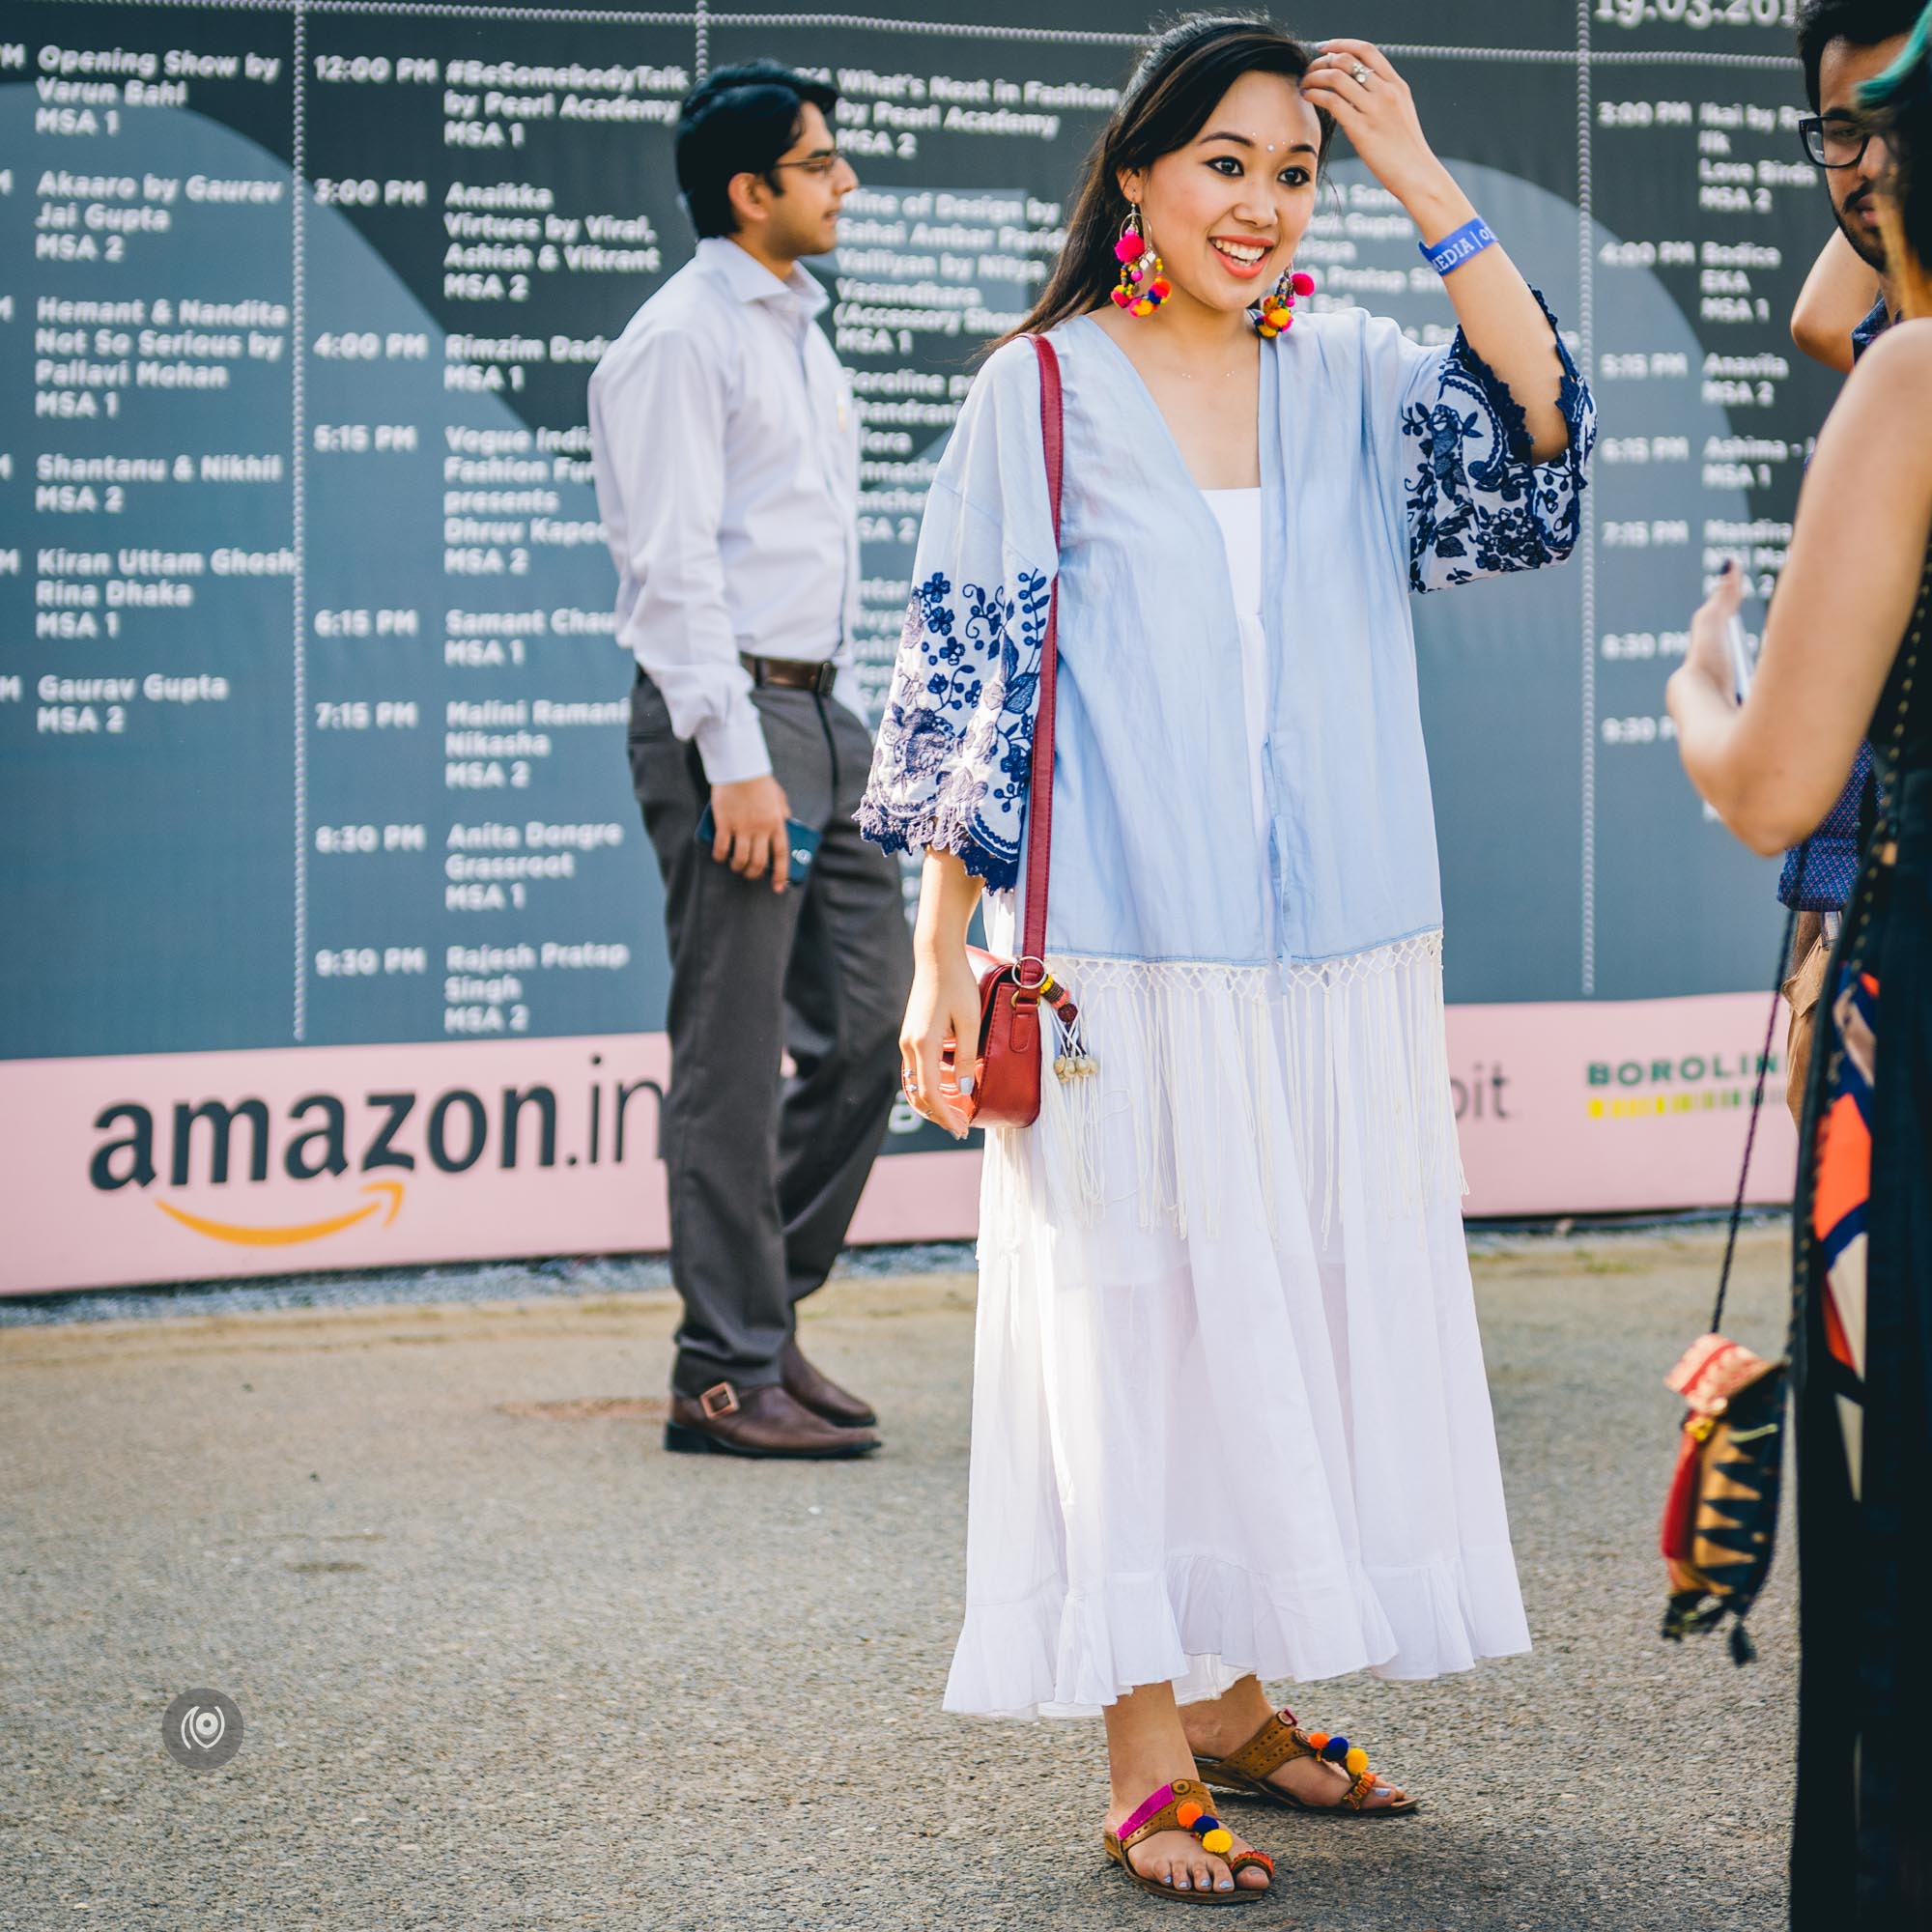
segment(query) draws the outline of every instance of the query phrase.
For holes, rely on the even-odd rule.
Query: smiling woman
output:
[[[1172,28],[1146,56],[1087,169],[1063,254],[1023,333],[994,350],[965,404],[927,500],[910,608],[860,824],[887,849],[925,848],[914,986],[900,1038],[904,1089],[917,1110],[963,1136],[977,1102],[945,1070],[980,1038],[980,1001],[965,933],[983,887],[988,946],[1009,958],[1028,924],[1036,772],[1051,780],[1051,899],[1040,944],[1063,1007],[1034,1124],[988,1128],[965,1610],[947,1708],[1010,1716],[1106,1714],[1112,1787],[1106,1849],[1135,1883],[1162,1896],[1238,1904],[1267,1889],[1269,1865],[1216,1820],[1200,1779],[1294,1807],[1383,1818],[1415,1808],[1350,1743],[1271,1710],[1262,1678],[1431,1677],[1526,1647],[1469,1288],[1441,1006],[1440,900],[1407,596],[1567,557],[1577,532],[1593,409],[1546,312],[1424,139],[1405,82],[1378,48],[1346,40],[1315,53],[1263,22],[1208,18]],[[1338,127],[1414,222],[1463,325],[1451,346],[1428,351],[1362,309],[1291,307],[1321,168]]]

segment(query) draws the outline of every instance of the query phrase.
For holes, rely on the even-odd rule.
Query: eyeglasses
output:
[[[1859,165],[1877,130],[1848,119],[1811,116],[1799,121],[1799,131],[1807,157],[1816,166],[1830,171]]]
[[[795,168],[816,179],[827,178],[845,162],[846,157],[835,148],[798,160],[782,160],[772,163],[773,169]]]

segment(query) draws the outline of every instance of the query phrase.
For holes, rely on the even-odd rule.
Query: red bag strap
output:
[[[1030,766],[1025,923],[1016,980],[1021,989],[1032,989],[1043,981],[1051,832],[1057,656],[1058,570],[1057,558],[1038,671],[1039,687]],[[1039,368],[1041,431],[1056,550],[1060,541],[1064,436],[1061,372],[1055,349],[1042,334],[1030,336]]]

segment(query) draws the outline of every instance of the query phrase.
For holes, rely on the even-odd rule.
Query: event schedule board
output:
[[[899,632],[923,497],[982,347],[1024,316],[1059,247],[1080,161],[1126,85],[1141,40],[1117,9],[997,5],[967,24],[903,9],[893,16],[275,1],[244,6],[22,0],[0,27],[0,776],[6,801],[0,1055],[15,1077],[8,1138],[37,1150],[67,1120],[74,1210],[161,1191],[352,1182],[372,1169],[327,1105],[286,1122],[249,1067],[355,1112],[329,1067],[420,1065],[421,1103],[391,1138],[411,1148],[419,1255],[652,1244],[663,1233],[642,1116],[661,1093],[665,966],[656,876],[630,793],[623,740],[631,680],[591,482],[584,385],[598,355],[692,247],[670,169],[677,99],[711,68],[769,54],[836,83],[838,138],[862,177],[821,277],[863,433],[861,695],[875,711]],[[1412,83],[1428,133],[1553,308],[1599,398],[1603,433],[1578,556],[1565,569],[1417,601],[1418,652],[1443,856],[1458,1105],[1478,1207],[1593,1206],[1581,1168],[1488,1191],[1471,1137],[1553,1107],[1699,1115],[1705,1167],[1664,1151],[1619,1168],[1629,1206],[1712,1185],[1757,1027],[1737,1000],[1769,978],[1777,926],[1770,875],[1705,814],[1679,773],[1662,693],[1696,602],[1727,554],[1768,597],[1789,540],[1799,474],[1835,382],[1790,347],[1791,300],[1831,226],[1822,185],[1801,154],[1791,0],[1486,0],[1480,7],[1364,0],[1290,24],[1378,39]],[[1301,257],[1321,307],[1364,304],[1435,344],[1455,321],[1405,213],[1341,144]],[[386,1197],[327,1252],[197,1249],[74,1263],[61,1279],[138,1278],[369,1259],[353,1241],[398,1221]],[[909,1190],[891,1233],[954,1232],[909,1178],[957,1157],[903,1112],[890,1140]],[[548,1224],[527,1190],[521,1233],[478,1233],[454,1185],[575,1186]],[[1695,1050],[1623,1049],[1610,1018],[1649,1010]],[[522,1136],[507,1095],[543,1088]],[[1560,1011],[1572,1047],[1531,1045]]]

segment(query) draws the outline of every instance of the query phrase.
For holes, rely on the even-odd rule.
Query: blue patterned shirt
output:
[[[1393,322],[1354,309],[1307,315],[1263,353],[1259,400],[1268,688],[1262,699],[1264,832],[1254,823],[1240,636],[1219,526],[1134,365],[1092,318],[1053,329],[1065,384],[1065,517],[1057,548],[1044,482],[1036,355],[1024,340],[996,351],[978,376],[932,485],[918,547],[910,607],[859,823],[885,849],[951,849],[994,892],[1015,886],[1023,851],[1041,645],[1056,569],[1061,588],[1050,948],[1095,957],[1252,963],[1339,958],[1440,928],[1440,895],[1409,595],[1561,561],[1576,546],[1595,416],[1589,394],[1557,336],[1562,374],[1551,378],[1569,446],[1548,464],[1536,463],[1521,407],[1463,336],[1434,349],[1407,340]]]
[[[1858,876],[1861,855],[1859,842],[1861,803],[1873,767],[1868,747],[1861,745],[1848,784],[1804,846],[1794,848],[1785,856],[1778,882],[1778,898],[1786,907],[1804,911],[1841,912],[1849,902]],[[1890,317],[1883,295],[1863,321],[1851,331],[1855,361],[1889,326]],[[1800,876],[1801,852],[1804,857],[1802,883]]]

